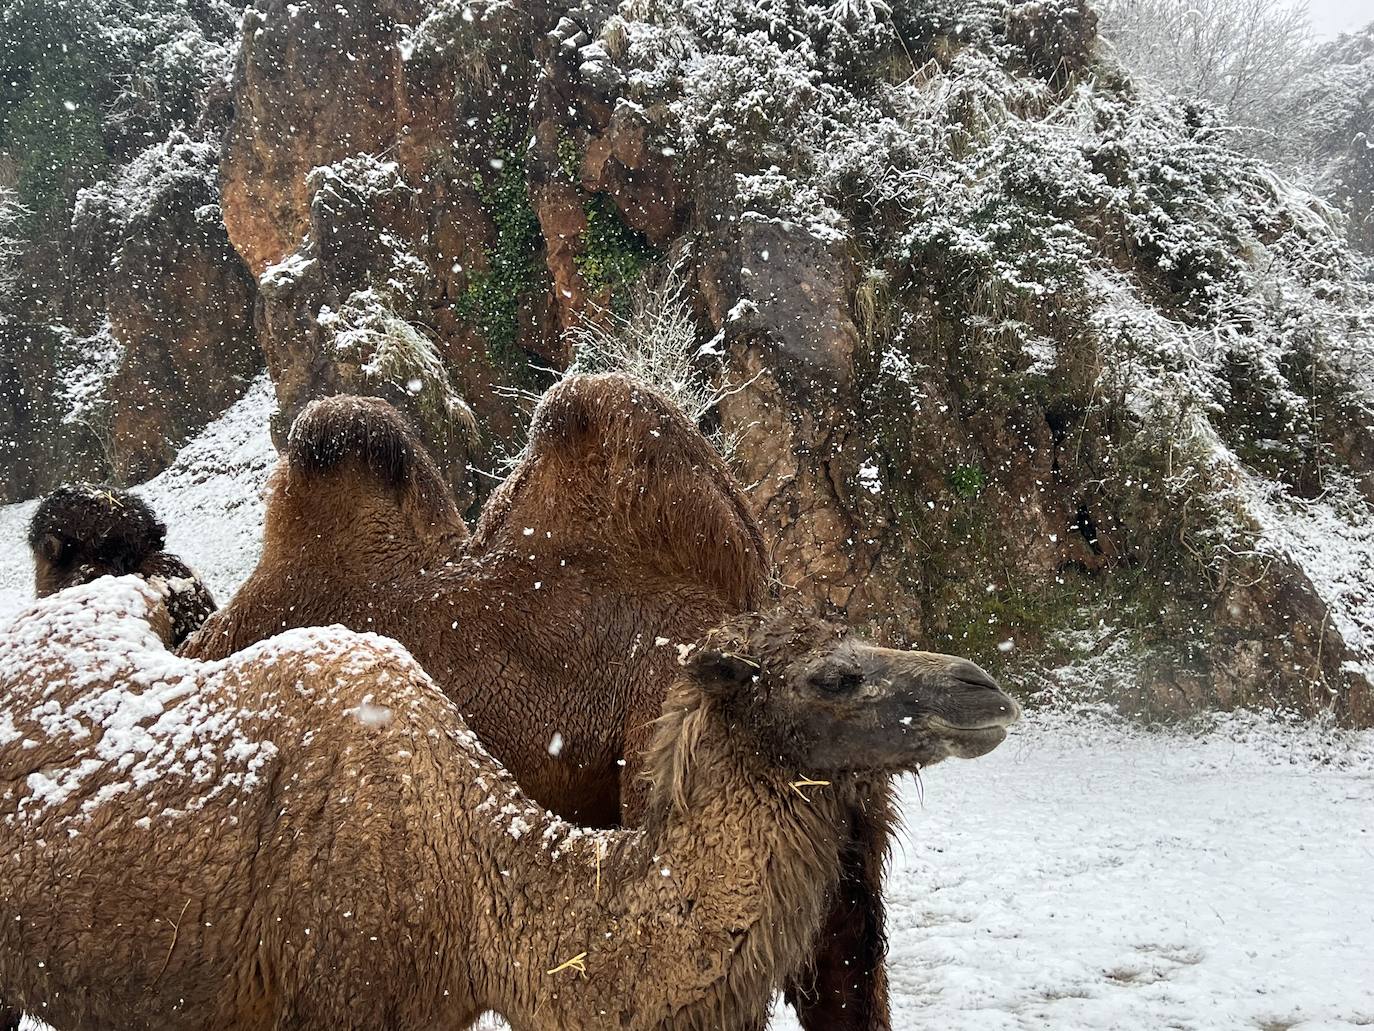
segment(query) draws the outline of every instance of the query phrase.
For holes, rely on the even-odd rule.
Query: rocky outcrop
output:
[[[233,117],[221,163],[226,224],[235,247],[260,278],[256,325],[279,398],[278,431],[312,398],[345,390],[386,395],[420,424],[459,493],[473,491],[468,459],[480,468],[515,448],[524,422],[516,398],[540,382],[523,355],[546,353],[554,332],[537,224],[525,198],[523,118],[517,99],[529,94],[524,63],[493,61],[492,51],[519,52],[542,32],[535,8],[492,4],[466,19],[454,7],[382,2],[344,8],[330,3],[262,3],[249,10],[232,91]]]
[[[355,5],[257,0],[245,15],[234,73],[201,133],[224,146],[173,139],[126,185],[89,195],[77,219],[70,296],[26,322],[0,325],[37,343],[5,350],[0,415],[33,441],[18,450],[63,479],[79,468],[132,480],[148,474],[264,360],[277,390],[277,438],[309,399],[336,392],[381,394],[408,412],[464,500],[480,500],[521,445],[532,399],[570,364],[585,361],[587,333],[620,333],[644,272],[667,269],[681,294],[663,302],[690,325],[663,377],[715,398],[701,420],[724,441],[767,531],[781,584],[896,643],[955,650],[1057,692],[1109,661],[1132,671],[1109,688],[1110,700],[1153,715],[1210,706],[1280,704],[1370,721],[1374,620],[1348,568],[1327,569],[1294,526],[1333,526],[1357,557],[1374,474],[1358,371],[1370,336],[1361,268],[1324,218],[1227,145],[1202,111],[1139,93],[1098,53],[1095,11],[1081,0],[1010,0],[969,6],[860,0],[569,6],[536,0],[367,0]],[[12,496],[43,488],[43,475],[7,475]]]
[[[8,399],[0,414],[10,425],[0,438],[15,442],[4,468],[7,497],[27,497],[74,478],[136,484],[169,465],[183,443],[238,399],[262,363],[252,329],[254,283],[227,239],[221,216],[216,179],[217,144],[176,134],[143,152],[116,175],[79,195],[70,233],[62,247],[33,255],[14,314],[0,328],[7,339]]]
[[[246,8],[233,97],[233,115],[227,131],[222,165],[224,221],[234,246],[255,277],[296,250],[306,233],[311,205],[310,171],[356,154],[378,154],[395,144],[398,123],[395,103],[402,59],[396,41],[398,5],[384,0],[368,0],[348,7],[324,2],[290,3],[283,0]]]
[[[103,293],[90,307],[92,315],[103,310],[105,320],[95,331],[118,348],[123,357],[104,386],[95,419],[102,421],[114,480],[137,484],[170,465],[181,445],[239,398],[262,364],[252,328],[253,283],[225,235],[215,180],[216,144],[175,136],[143,155],[107,188],[89,191],[80,199],[74,223],[73,272],[94,282],[105,281]],[[105,270],[91,267],[104,258]]]
[[[830,605],[895,642],[958,646],[1008,670],[1054,652],[1058,627],[1086,618],[1095,598],[1118,619],[1154,603],[1171,630],[1139,637],[1151,688],[1120,702],[1151,713],[1277,699],[1358,717],[1368,687],[1319,616],[1318,592],[1300,574],[1257,578],[1193,566],[1203,532],[1152,490],[1154,453],[1122,451],[1122,401],[1102,402],[1103,360],[1071,351],[1093,313],[1079,296],[1042,314],[1011,296],[1047,273],[1013,267],[1021,239],[962,255],[958,238],[920,227],[896,262],[874,200],[824,199],[796,170],[778,126],[803,123],[825,99],[827,67],[851,90],[886,63],[907,62],[903,90],[941,79],[965,48],[988,47],[1027,84],[996,99],[956,79],[946,88],[956,155],[1010,109],[1032,119],[1094,67],[1096,14],[1078,0],[1033,0],[957,22],[921,4],[895,14],[904,43],[887,32],[879,5],[841,4],[815,25],[805,4],[793,13],[809,34],[802,51],[788,51],[740,5],[711,17],[688,4],[678,16],[632,24],[610,9],[519,4],[441,4],[414,11],[398,0],[344,9],[260,0],[246,21],[223,165],[226,222],[238,251],[261,278],[256,322],[285,420],[312,396],[344,389],[380,392],[407,406],[461,490],[479,497],[491,478],[465,479],[464,460],[486,469],[518,447],[524,394],[575,358],[572,329],[614,326],[628,286],[643,268],[666,261],[685,271],[700,330],[697,369],[722,395],[707,419],[726,441],[769,535],[782,587]],[[411,341],[404,375],[378,376],[375,350],[356,346],[388,327]],[[904,162],[900,103],[878,131],[889,169]],[[998,343],[1000,332],[1040,334],[1038,348],[1060,344],[1053,360]],[[1118,179],[1132,173],[1125,153],[1105,147],[1095,158]],[[1158,595],[1131,584],[1176,578],[1188,586]],[[473,412],[476,437],[453,432],[464,406]],[[1177,265],[1170,287],[1186,298],[1188,270]],[[1144,462],[1140,475],[1118,475],[1112,462]],[[1316,669],[1325,697],[1292,668]],[[879,196],[879,185],[854,182],[855,198]],[[1032,378],[1058,362],[1059,386]],[[696,46],[698,65],[676,63]],[[1013,189],[1038,189],[1034,173]]]

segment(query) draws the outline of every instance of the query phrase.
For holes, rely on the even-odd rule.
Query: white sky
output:
[[[1311,20],[1315,32],[1322,37],[1333,37],[1342,32],[1354,30],[1374,20],[1374,0],[1309,0],[1308,7]]]

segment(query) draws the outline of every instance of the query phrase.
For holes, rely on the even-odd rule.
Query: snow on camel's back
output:
[[[395,641],[336,628],[291,630],[218,662],[189,661],[167,651],[171,623],[160,592],[138,577],[105,578],[37,602],[0,639],[0,693],[11,703],[0,721],[0,817],[12,855],[0,867],[0,991],[8,1003],[44,1015],[63,1031],[290,1027],[336,1031],[464,1026],[493,1009],[523,1028],[697,1028],[759,1023],[785,970],[805,960],[839,873],[845,818],[863,774],[896,772],[952,755],[977,756],[997,746],[1019,710],[976,666],[955,657],[875,649],[836,626],[785,610],[735,618],[690,652],[666,700],[646,765],[651,788],[644,830],[587,832],[541,810],[482,748],[453,705]]]

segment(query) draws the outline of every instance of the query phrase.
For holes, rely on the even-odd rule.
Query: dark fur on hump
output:
[[[29,524],[28,541],[37,563],[45,563],[55,572],[90,565],[104,572],[121,573],[133,571],[150,555],[163,550],[165,543],[165,527],[146,502],[124,491],[108,486],[80,483],[59,487],[41,500]]]
[[[380,398],[339,395],[312,401],[293,422],[287,441],[286,455],[291,471],[309,478],[324,477],[343,470],[362,471],[386,487],[401,493],[412,488],[423,502],[436,507],[453,507],[452,493],[443,476],[405,417],[393,406]]]

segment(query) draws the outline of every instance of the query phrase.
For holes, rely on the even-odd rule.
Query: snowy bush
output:
[[[1290,127],[1276,139],[1275,155],[1304,182],[1309,182],[1344,209],[1351,221],[1350,238],[1368,254],[1374,254],[1374,26],[1345,36],[1316,48],[1309,70],[1286,100],[1284,125]]]
[[[1306,12],[1300,5],[1261,0],[1105,0],[1101,4],[1102,30],[1126,65],[1146,79],[1181,96],[1205,101],[1221,110],[1232,124],[1270,128],[1283,104],[1306,69],[1310,54],[1310,32]]]
[[[569,332],[573,358],[567,373],[622,372],[653,386],[669,397],[688,418],[698,422],[720,401],[722,391],[708,380],[700,364],[702,352],[681,263],[670,263],[660,274],[635,284],[625,313],[606,311]],[[713,441],[722,451],[729,451],[728,442],[718,439]]]
[[[330,339],[332,356],[361,373],[363,393],[384,393],[387,387],[416,400],[426,414],[432,414],[441,422],[471,423],[471,415],[467,406],[451,385],[446,368],[431,339],[393,311],[383,295],[370,288],[352,293],[337,312],[327,307],[318,312],[318,324]]]
[[[177,128],[192,128],[206,102],[211,85],[222,77],[232,58],[238,11],[223,0],[75,0],[55,5],[42,0],[16,0],[0,9],[0,149],[17,157],[19,198],[41,216],[64,215],[76,190],[96,177],[102,169]]]
[[[108,232],[114,240],[127,238],[167,214],[168,205],[187,198],[197,203],[196,218],[210,227],[221,223],[218,201],[219,140],[196,140],[179,131],[172,131],[165,140],[147,147],[105,179],[78,192],[73,211],[73,225]]]
[[[12,189],[0,187],[0,326],[5,323],[7,302],[14,287],[18,272],[17,263],[25,247],[22,237],[23,223],[29,211],[19,200],[17,192]]]
[[[521,16],[511,0],[441,0],[428,6],[420,22],[403,33],[399,46],[403,59],[421,61],[450,58],[472,85],[490,87],[494,79],[492,63],[503,60],[499,45],[509,23]]]
[[[100,446],[107,464],[113,467],[115,463],[111,422],[115,400],[110,393],[110,387],[124,360],[125,348],[107,320],[93,335],[79,338],[65,327],[52,327],[62,335],[63,372],[59,388],[65,410],[62,419],[64,424],[84,427]]]

